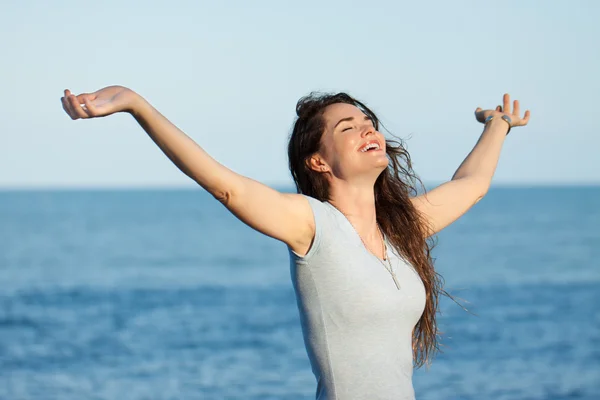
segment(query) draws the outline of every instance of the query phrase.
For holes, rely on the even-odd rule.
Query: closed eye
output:
[[[353,117],[348,117],[342,119],[335,125],[333,129],[335,130],[338,126],[339,125],[344,122],[349,122],[355,120],[355,118]],[[374,123],[373,122],[369,117],[365,115],[363,120],[366,121],[368,121],[370,125],[374,127]],[[350,127],[345,128],[341,131],[343,132],[347,130],[355,128],[355,126],[352,126]]]

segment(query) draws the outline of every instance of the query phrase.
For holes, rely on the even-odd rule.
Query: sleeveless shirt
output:
[[[412,383],[413,364],[412,345],[412,331],[422,314],[425,304],[425,289],[418,274],[411,265],[402,258],[385,238],[389,257],[401,287],[398,291],[391,275],[379,259],[368,250],[346,216],[329,203],[305,195],[312,209],[316,229],[313,243],[306,255],[300,256],[288,247],[290,258],[290,271],[300,317],[304,342],[312,370],[317,382],[316,400],[395,400],[415,398]]]

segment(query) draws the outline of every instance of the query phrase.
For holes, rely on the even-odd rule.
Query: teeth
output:
[[[370,143],[361,150],[361,152],[365,152],[372,148],[374,148],[379,149],[379,145],[376,143]]]

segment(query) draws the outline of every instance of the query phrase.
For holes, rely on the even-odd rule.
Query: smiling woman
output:
[[[421,182],[413,170],[410,157],[401,141],[388,139],[379,131],[379,119],[366,105],[346,94],[312,94],[301,99],[296,106],[297,117],[288,145],[289,167],[297,189],[295,194],[281,193],[229,169],[219,163],[134,91],[120,86],[111,86],[95,92],[74,95],[66,89],[61,101],[64,109],[72,119],[101,117],[120,112],[130,113],[165,154],[187,175],[209,192],[239,219],[257,231],[281,241],[288,246],[291,272],[307,353],[317,381],[316,399],[413,399],[412,368],[430,362],[438,349],[436,315],[439,296],[445,293],[431,257],[432,236],[457,219],[485,195],[494,173],[502,145],[510,128],[528,124],[529,112],[521,119],[518,101],[510,113],[510,97],[505,95],[503,105],[490,110],[475,109],[475,117],[486,126],[475,147],[456,171],[452,180],[418,196],[416,184]]]

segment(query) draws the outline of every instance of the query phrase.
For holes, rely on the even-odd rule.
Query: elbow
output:
[[[475,199],[474,204],[478,203],[485,195],[486,194],[481,194],[483,195],[480,195]]]
[[[231,182],[233,180],[226,177],[216,176],[212,176],[207,179],[206,177],[194,179],[196,183],[208,192],[217,200],[224,205],[227,206],[233,201],[234,197],[238,197],[240,190],[240,185],[232,185]]]
[[[453,177],[453,180],[457,180],[459,179],[466,183],[465,188],[468,193],[470,198],[474,198],[476,203],[482,199],[487,193],[490,187],[491,181],[484,177],[473,176],[469,177]]]
[[[489,184],[485,184],[479,188],[479,197],[482,198],[487,194],[490,187],[490,185]]]
[[[490,183],[489,179],[472,177],[473,178],[469,178],[469,184],[470,188],[469,191],[471,195],[475,200],[473,204],[478,202],[485,197],[490,187]]]
[[[217,200],[225,206],[229,205],[236,192],[230,185],[225,185],[223,181],[203,182],[199,180],[195,180],[198,184],[213,196]]]
[[[480,200],[484,198],[488,191],[490,186],[489,184],[482,184],[478,186],[475,203],[479,202]]]
[[[209,192],[213,195],[213,197],[221,203],[226,206],[231,202],[232,195],[231,191],[225,190],[214,190]]]
[[[218,181],[213,183],[208,190],[212,195],[212,196],[229,209],[232,203],[238,201],[237,199],[242,198],[241,194],[245,192],[244,186],[238,182],[238,184],[232,184],[230,179],[226,184],[226,179],[221,179]]]

